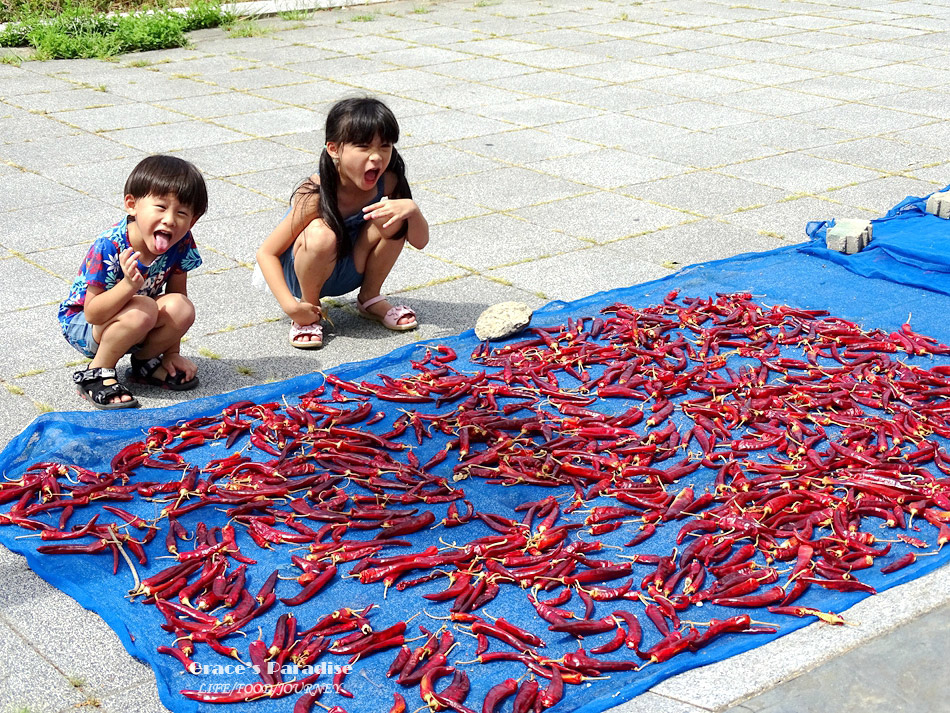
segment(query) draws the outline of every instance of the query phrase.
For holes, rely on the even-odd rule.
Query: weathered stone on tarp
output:
[[[870,221],[863,219],[836,219],[834,225],[826,229],[826,247],[831,250],[847,254],[853,254],[861,251],[872,239],[872,227]]]
[[[501,339],[517,333],[529,324],[533,313],[526,303],[510,301],[493,305],[484,310],[478,318],[475,327],[476,336],[481,340],[490,340]]]
[[[927,200],[925,209],[927,213],[933,214],[942,219],[950,219],[950,190],[945,192],[935,193],[929,196]]]

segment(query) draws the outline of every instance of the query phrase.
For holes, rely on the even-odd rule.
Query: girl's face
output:
[[[393,145],[376,136],[371,143],[344,143],[328,142],[326,146],[329,154],[337,163],[342,187],[352,187],[364,191],[372,191],[387,169],[392,157]]]

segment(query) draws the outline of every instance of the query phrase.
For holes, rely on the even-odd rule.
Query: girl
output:
[[[341,295],[358,288],[357,307],[363,317],[378,321],[391,330],[404,331],[418,327],[415,314],[409,307],[390,305],[380,290],[406,242],[420,250],[429,242],[428,224],[413,200],[405,175],[405,164],[394,146],[399,136],[398,122],[387,106],[375,98],[354,98],[341,101],[332,107],[326,119],[325,146],[319,161],[319,174],[304,181],[294,192],[289,211],[257,251],[257,262],[264,279],[285,313],[291,318],[290,345],[301,349],[317,348],[323,345],[321,297]]]

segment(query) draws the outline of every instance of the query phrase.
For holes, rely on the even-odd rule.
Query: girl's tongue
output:
[[[380,175],[380,171],[377,169],[371,169],[366,171],[364,175],[364,180],[367,186],[372,186],[376,184]]]
[[[161,254],[167,251],[170,246],[170,234],[160,231],[156,231],[153,236],[154,240],[155,250],[156,254]]]

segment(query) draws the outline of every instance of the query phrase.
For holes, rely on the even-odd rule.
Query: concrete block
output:
[[[926,212],[933,214],[940,218],[946,219],[950,219],[950,191],[944,191],[946,192],[934,193],[928,197],[926,204]]]
[[[835,224],[826,230],[826,245],[828,249],[848,254],[853,254],[862,251],[872,239],[872,227],[870,221],[863,219],[836,219]]]

